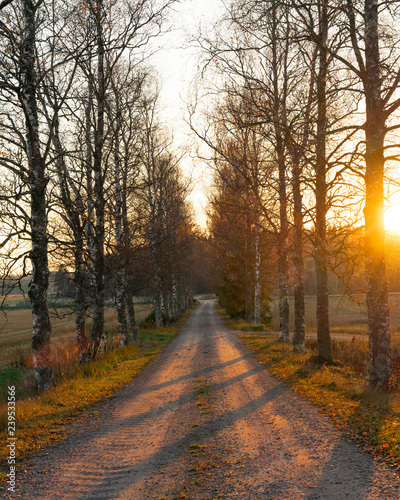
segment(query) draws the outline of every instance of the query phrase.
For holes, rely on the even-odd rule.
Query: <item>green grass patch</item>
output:
[[[271,330],[269,326],[264,324],[255,325],[247,322],[243,319],[239,318],[232,318],[227,315],[225,310],[217,306],[217,311],[227,327],[233,330],[237,330],[245,332],[270,332]]]
[[[127,384],[140,373],[141,369],[175,337],[193,309],[193,306],[173,325],[166,328],[140,331],[139,337],[140,341],[138,346],[129,345],[99,356],[96,360],[89,364],[76,367],[73,371],[69,371],[65,378],[59,382],[55,388],[39,396],[22,399],[18,387],[18,382],[22,376],[21,370],[13,368],[3,369],[0,373],[0,388],[3,392],[11,381],[16,388],[17,461],[21,461],[33,452],[65,438],[73,429],[73,421],[82,413],[93,411],[91,407],[95,404],[110,397],[116,390]],[[0,409],[0,462],[1,472],[0,479],[5,479],[5,474],[8,469],[6,461],[8,452],[6,444],[7,407],[4,403]]]
[[[325,411],[338,427],[342,428],[349,437],[362,445],[364,450],[387,461],[400,471],[400,394],[398,388],[386,393],[369,388],[367,378],[340,360],[332,366],[318,364],[316,354],[308,348],[305,354],[294,353],[291,345],[283,344],[278,341],[278,333],[262,334],[240,335],[242,340],[257,359],[266,365],[271,373],[286,383],[294,391]],[[355,349],[355,342],[347,342],[347,350]]]
[[[246,324],[239,326],[239,329],[243,331],[259,332],[264,331],[269,331],[269,329],[266,325],[262,324],[255,325],[253,324],[246,323]]]

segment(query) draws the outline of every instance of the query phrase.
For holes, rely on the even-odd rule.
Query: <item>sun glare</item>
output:
[[[391,232],[400,234],[400,201],[396,202],[398,203],[394,203],[386,210],[384,218],[385,222],[385,230]]]

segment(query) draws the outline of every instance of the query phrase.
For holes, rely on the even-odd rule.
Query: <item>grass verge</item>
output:
[[[279,342],[277,332],[267,332],[240,334],[238,335],[255,357],[267,367],[270,373],[286,383],[289,388],[323,410],[350,439],[360,445],[367,452],[385,461],[398,472],[400,472],[400,399],[398,362],[393,363],[396,378],[391,389],[388,393],[369,388],[364,364],[358,360],[365,358],[365,342],[360,343],[356,340],[338,343],[334,350],[339,358],[333,366],[322,365],[317,362],[316,352],[311,341],[304,354],[293,353],[293,346]],[[218,310],[229,329],[238,325],[228,319],[224,311]],[[393,350],[397,353],[397,347]]]
[[[73,377],[64,379],[53,389],[48,391],[42,395],[17,401],[16,406],[17,466],[33,452],[66,438],[73,429],[73,423],[80,414],[90,410],[91,406],[109,397],[118,389],[127,384],[140,373],[141,369],[175,337],[188,318],[193,308],[189,308],[174,325],[160,329],[140,330],[140,342],[138,346],[127,346],[100,356],[92,363],[78,367],[73,373]],[[6,426],[7,422],[7,408],[4,404],[0,409],[0,480],[5,480],[8,470],[7,459],[8,455]],[[18,385],[16,391],[18,399]]]
[[[362,445],[363,449],[373,455],[383,459],[400,472],[400,400],[398,392],[384,393],[369,388],[365,377],[356,373],[348,367],[338,362],[332,366],[321,365],[317,363],[315,354],[308,352],[304,354],[295,354],[292,347],[278,342],[278,334],[268,333],[262,336],[254,334],[239,336],[257,359],[267,366],[272,374],[285,382],[294,391],[325,411],[332,420],[353,440]]]

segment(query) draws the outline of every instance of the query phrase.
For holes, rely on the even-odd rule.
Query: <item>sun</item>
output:
[[[386,211],[384,217],[385,229],[389,232],[400,234],[400,199],[397,201],[392,203],[390,207]]]

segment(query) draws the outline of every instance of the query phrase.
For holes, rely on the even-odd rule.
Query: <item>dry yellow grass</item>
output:
[[[367,334],[367,311],[365,302],[366,300],[365,295],[358,294],[354,296],[354,302],[344,295],[329,295],[330,322],[331,333],[345,333],[354,335],[363,334]],[[400,293],[389,293],[390,320],[390,327],[392,333],[400,332]],[[305,296],[305,323],[307,332],[316,332],[316,296]],[[271,325],[271,329],[276,331],[279,330],[279,304],[277,299],[274,299],[271,304],[272,320]],[[289,299],[290,307],[290,328],[294,329],[294,300],[291,296]]]
[[[63,373],[55,387],[38,396],[31,396],[19,399],[16,406],[18,442],[18,460],[22,460],[31,453],[67,437],[69,433],[73,431],[73,423],[76,417],[83,412],[88,411],[93,404],[106,398],[113,394],[115,390],[130,382],[148,361],[176,336],[198,303],[189,308],[173,325],[159,329],[142,329],[140,336],[140,344],[135,346],[130,345],[112,350],[98,356],[94,362],[82,365],[77,364],[69,366],[68,373]],[[6,402],[0,406],[0,481],[6,479],[5,473],[10,469],[6,465],[6,459],[8,455],[7,442],[5,438],[8,418]],[[137,307],[137,317],[140,322],[152,308],[142,305]],[[63,359],[64,367],[68,361]],[[111,314],[111,319],[115,316]]]
[[[319,364],[314,353],[309,350],[304,354],[294,353],[293,346],[279,342],[277,333],[262,333],[244,334],[239,337],[259,361],[266,365],[272,374],[285,382],[291,389],[304,397],[317,406],[323,408],[329,416],[349,437],[357,442],[368,452],[386,461],[400,473],[400,397],[398,380],[394,380],[393,386],[390,392],[375,390],[369,387],[367,378],[360,373],[362,366],[355,352],[363,346],[359,340],[354,341],[349,349],[349,342],[342,343],[341,349],[336,349],[337,354],[342,354],[341,362],[331,366]],[[357,370],[352,369],[355,365]]]
[[[10,310],[0,315],[0,367],[7,365],[29,355],[32,331],[32,315],[30,309],[20,309],[18,310]],[[56,351],[59,349],[63,350],[66,348],[75,344],[75,316],[69,309],[58,309],[59,316],[66,316],[60,318],[53,316],[51,321],[52,323],[52,349]],[[117,317],[116,310],[110,307],[105,310],[105,329],[111,331],[117,331]],[[138,323],[142,321],[150,312],[152,308],[149,304],[135,305],[136,314]],[[87,330],[89,333],[91,326],[91,321],[89,317],[87,323]]]

